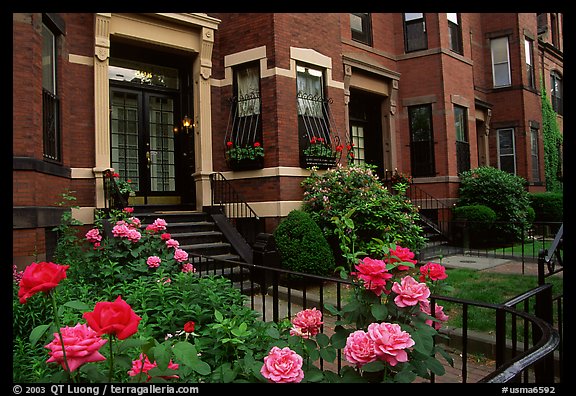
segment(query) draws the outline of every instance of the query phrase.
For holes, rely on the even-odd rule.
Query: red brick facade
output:
[[[436,198],[452,203],[458,196],[458,176],[454,106],[465,108],[470,169],[486,164],[499,167],[498,128],[514,128],[516,174],[528,179],[530,191],[545,191],[540,92],[540,76],[549,94],[551,71],[563,75],[562,14],[509,13],[495,14],[461,13],[459,17],[462,39],[462,53],[451,51],[446,13],[423,14],[426,28],[426,45],[424,49],[406,52],[404,14],[371,14],[369,30],[371,42],[366,45],[352,38],[349,13],[236,13],[207,15],[220,21],[214,35],[210,81],[212,158],[212,170],[225,173],[245,199],[263,211],[267,229],[271,232],[281,219],[303,197],[300,183],[307,174],[300,161],[295,64],[309,65],[324,70],[324,95],[331,99],[330,110],[335,131],[345,143],[350,139],[350,106],[358,106],[359,93],[370,92],[377,104],[379,121],[368,125],[382,135],[376,141],[381,147],[378,167],[412,173],[411,144],[408,107],[422,104],[431,104],[435,174],[414,179],[418,186]],[[13,202],[14,210],[13,247],[14,263],[22,266],[31,261],[46,259],[50,231],[60,220],[56,204],[66,190],[74,191],[78,207],[97,208],[97,179],[89,173],[97,167],[95,80],[95,32],[96,14],[13,14]],[[229,170],[224,153],[230,107],[228,99],[234,95],[233,68],[243,62],[257,62],[260,72],[261,116],[262,143],[265,148],[264,168],[246,173]],[[57,40],[57,77],[60,111],[61,161],[46,161],[43,154],[42,74],[42,21],[63,30]],[[508,36],[511,85],[494,89],[490,39]],[[539,181],[532,178],[530,127],[538,129]],[[535,88],[528,85],[524,39],[532,40]],[[160,26],[166,19],[150,17]],[[192,75],[196,84],[204,78]],[[276,203],[285,209],[269,209]],[[487,129],[489,133],[485,144],[483,135]],[[173,49],[163,48],[168,56]]]

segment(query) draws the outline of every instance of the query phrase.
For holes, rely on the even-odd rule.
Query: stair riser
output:
[[[150,224],[154,222],[158,218],[165,220],[169,227],[171,224],[175,224],[183,222],[202,222],[211,221],[210,217],[203,213],[199,213],[191,212],[193,213],[179,214],[150,213],[135,213],[135,215],[140,220],[142,224]]]
[[[189,245],[207,243],[213,243],[222,242],[222,234],[202,235],[195,235],[183,236],[176,233],[171,233],[171,237],[179,242],[180,245]]]
[[[222,255],[230,253],[230,245],[217,245],[215,246],[210,246],[198,248],[183,247],[184,250],[190,253],[194,253],[196,254],[212,256],[217,255]]]

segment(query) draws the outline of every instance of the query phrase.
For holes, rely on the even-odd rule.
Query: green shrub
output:
[[[406,197],[400,190],[397,194],[392,194],[382,183],[369,165],[352,165],[350,166],[333,168],[321,174],[314,172],[301,183],[304,188],[304,197],[303,210],[310,214],[313,219],[320,227],[335,250],[338,249],[338,240],[335,234],[335,225],[331,219],[335,218],[342,218],[354,210],[351,218],[356,225],[357,244],[356,251],[372,252],[375,248],[374,237],[386,243],[395,243],[416,253],[425,246],[425,242],[417,208]]]
[[[471,246],[481,246],[490,240],[490,233],[492,230],[497,217],[495,212],[490,208],[484,205],[470,205],[466,206],[455,207],[453,210],[454,219],[456,222],[457,226],[461,232],[457,233],[463,238],[458,242],[463,242],[464,238],[467,238]]]
[[[333,273],[335,266],[335,262],[333,253],[329,245],[320,228],[307,212],[300,210],[292,210],[284,220],[279,225],[274,232],[275,241],[278,249],[283,267],[290,270],[300,272],[318,275],[329,275]]]
[[[495,212],[497,217],[494,226],[494,242],[511,242],[520,240],[530,225],[531,216],[529,194],[525,188],[527,183],[523,178],[492,167],[485,166],[460,173],[460,179],[459,198],[457,206],[484,205],[490,208]]]
[[[547,192],[543,192],[541,193],[529,193],[530,204],[535,212],[535,221],[540,222],[563,222],[563,193]]]

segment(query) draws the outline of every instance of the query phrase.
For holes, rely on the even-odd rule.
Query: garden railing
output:
[[[496,326],[491,341],[496,347],[496,367],[493,373],[484,378],[479,382],[529,382],[533,381],[554,382],[561,381],[561,374],[555,359],[556,352],[561,344],[559,332],[552,323],[537,316],[549,317],[552,309],[551,285],[542,285],[500,305],[436,295],[431,296],[431,305],[443,302],[458,305],[463,314],[460,347],[462,355],[461,382],[467,382],[468,374],[467,361],[471,354],[468,347],[474,341],[469,334],[469,312],[473,309],[487,309],[494,313]],[[191,254],[190,259],[200,275],[220,275],[230,277],[236,287],[247,296],[247,302],[253,310],[260,312],[262,321],[278,321],[291,317],[303,309],[315,307],[324,313],[326,304],[330,304],[340,310],[345,299],[345,292],[352,282],[344,279],[299,273],[280,268],[279,263],[253,264]],[[340,370],[343,363],[340,353],[337,358],[336,369]],[[330,331],[330,320],[326,319],[322,332]],[[534,312],[530,312],[531,303],[535,299],[537,308]],[[431,375],[430,382],[435,382],[435,378]],[[255,251],[255,257],[260,253]]]

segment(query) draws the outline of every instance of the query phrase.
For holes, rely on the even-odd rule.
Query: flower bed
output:
[[[66,264],[46,262],[33,263],[15,277],[14,323],[15,327],[15,381],[23,380],[26,359],[32,359],[37,373],[43,373],[32,380],[47,382],[145,382],[149,381],[190,382],[411,382],[417,378],[443,374],[445,368],[437,359],[438,354],[450,359],[433,340],[446,317],[438,304],[431,315],[430,293],[443,286],[446,274],[442,266],[429,263],[418,268],[412,252],[400,246],[382,244],[381,257],[373,258],[349,248],[347,265],[339,268],[340,276],[354,281],[349,300],[341,310],[327,304],[324,313],[316,308],[306,309],[278,323],[265,323],[257,320],[257,313],[244,306],[244,296],[225,278],[213,276],[199,277],[178,242],[169,235],[166,222],[161,218],[144,227],[129,209],[113,213],[111,236],[105,237],[102,218],[77,242],[80,253],[72,255]],[[339,351],[348,363],[338,372],[319,368],[319,359],[332,364]],[[324,314],[338,318],[333,329],[324,329]],[[348,218],[337,225],[346,228],[347,235],[355,234],[354,225]],[[37,319],[32,323],[26,322],[31,316]],[[28,351],[38,354],[34,359]]]

